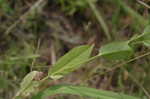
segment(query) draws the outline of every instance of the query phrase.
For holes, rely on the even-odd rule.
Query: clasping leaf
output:
[[[24,96],[28,96],[32,93],[35,92],[35,88],[37,87],[39,83],[36,81],[34,81],[34,78],[38,72],[39,71],[33,71],[29,73],[25,76],[20,85],[20,89],[17,94],[16,97],[20,96],[20,95]]]
[[[132,54],[133,56],[133,50],[128,44],[128,42],[112,42],[114,43],[107,44],[101,47],[99,55],[109,59],[118,59],[116,60],[124,59],[128,59]]]
[[[53,79],[58,79],[71,72],[75,70],[81,66],[79,65],[81,65],[87,62],[89,58],[93,48],[93,46],[87,45],[84,45],[74,48],[66,54],[59,59],[56,63],[57,64],[54,64],[52,68],[50,68],[49,72],[49,76]]]
[[[143,40],[143,44],[148,47],[150,47],[150,25],[146,27],[144,31]]]

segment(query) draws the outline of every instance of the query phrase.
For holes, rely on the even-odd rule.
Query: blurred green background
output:
[[[126,40],[135,35],[141,34],[145,26],[149,24],[150,12],[150,0],[42,0],[0,0],[0,99],[11,99],[17,91],[19,89],[19,85],[24,76],[31,71],[34,70],[43,71],[41,72],[47,73],[48,68],[51,68],[51,65],[55,63],[58,58],[63,55],[67,52],[72,48],[82,44],[95,44],[95,48],[93,54],[94,56],[100,47],[105,44],[113,41]],[[104,59],[99,59],[85,66],[79,70],[56,82],[57,83],[69,83],[87,85],[98,89],[102,89],[125,93],[137,96],[145,99],[146,96],[143,90],[144,89],[150,94],[150,56],[146,56],[125,65],[125,68],[128,72],[125,71],[119,68],[112,70],[116,65],[120,63],[119,61],[112,61]],[[147,52],[149,52],[149,48],[142,46],[137,46],[136,51],[135,58]],[[57,99],[74,99],[76,96],[58,96]],[[129,77],[129,72],[136,80]],[[111,70],[110,73],[106,71]]]

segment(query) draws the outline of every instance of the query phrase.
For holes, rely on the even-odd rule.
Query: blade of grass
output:
[[[87,0],[87,1],[89,5],[89,6],[93,12],[98,21],[102,27],[103,30],[108,40],[111,40],[112,38],[110,32],[109,34],[109,30],[107,24],[106,25],[105,21],[102,16],[100,12],[101,11],[98,11],[94,2],[92,1],[94,0]]]
[[[140,0],[137,0],[137,2],[149,9],[150,9],[150,6],[144,2]]]
[[[146,26],[148,23],[148,21],[146,19],[136,12],[126,4],[125,4],[123,0],[117,0],[117,2],[125,11],[127,13],[133,17],[134,19],[138,21],[138,23],[142,25],[142,26]]]
[[[31,99],[45,99],[45,97],[57,94],[71,94],[75,95],[84,96],[96,98],[103,99],[124,99],[122,98],[131,99],[139,99],[139,98],[123,94],[124,93],[116,93],[108,91],[93,89],[95,88],[90,88],[81,86],[65,85],[55,85],[51,87],[46,89],[45,91],[40,92],[35,96]]]

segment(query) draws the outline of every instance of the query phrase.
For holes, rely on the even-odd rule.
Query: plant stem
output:
[[[105,34],[108,40],[111,40],[112,38],[110,32],[109,34],[109,30],[100,12],[101,11],[98,11],[93,1],[94,0],[87,0],[88,3],[91,9],[95,15],[95,16],[102,27]]]

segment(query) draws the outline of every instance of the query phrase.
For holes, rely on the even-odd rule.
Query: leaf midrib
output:
[[[85,53],[85,51],[89,51],[87,50],[91,48],[92,47],[88,47],[88,49],[84,48],[86,49],[80,51],[79,53],[79,54],[72,56],[73,57],[69,59],[69,62],[64,63],[66,64],[60,65],[62,66],[67,65],[71,62],[75,60],[75,58],[81,56],[84,52]],[[65,67],[55,72],[51,73],[50,72],[50,77],[52,73],[52,75],[55,74],[56,74],[61,71],[65,69]],[[80,52],[83,52],[82,54]],[[50,71],[51,72],[54,70]],[[72,60],[72,58],[73,58],[73,59]],[[55,66],[55,65],[54,64],[54,66]]]

